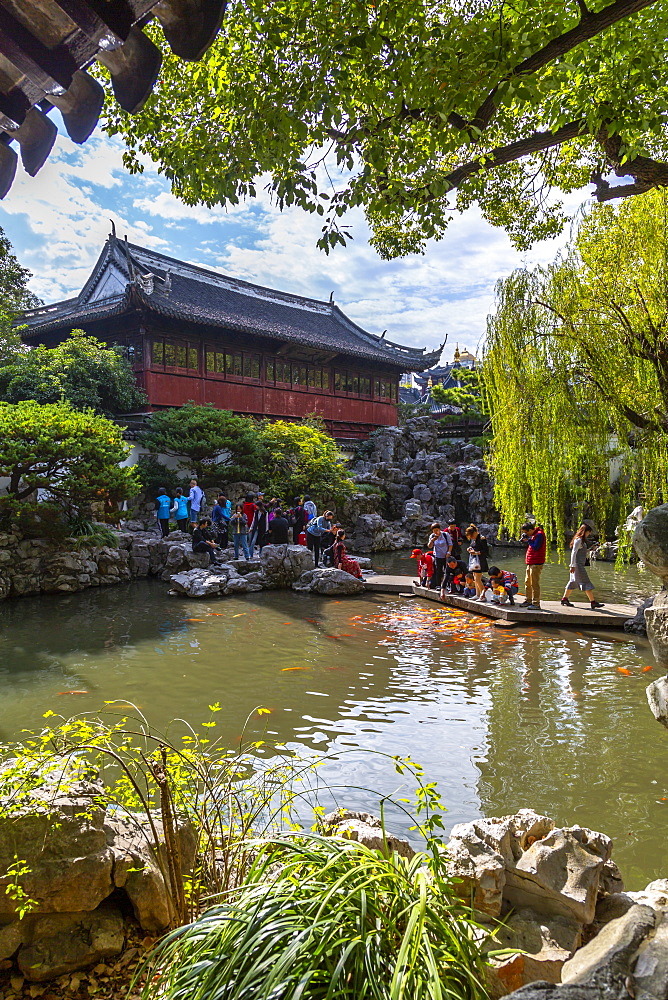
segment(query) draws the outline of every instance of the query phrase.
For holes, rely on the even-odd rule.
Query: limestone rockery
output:
[[[404,427],[387,427],[376,432],[360,449],[358,457],[351,465],[351,475],[365,490],[343,506],[339,519],[345,522],[351,543],[356,552],[402,549],[423,541],[430,524],[436,519],[445,522],[452,517],[459,523],[471,521],[481,526],[484,534],[492,541],[496,541],[499,517],[493,502],[493,487],[480,448],[473,444],[439,439],[439,426],[430,416],[408,418]]]

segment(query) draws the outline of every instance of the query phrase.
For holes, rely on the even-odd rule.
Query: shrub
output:
[[[354,492],[354,485],[341,458],[336,442],[326,431],[321,421],[316,418],[308,418],[301,423],[293,423],[282,420],[264,423],[261,428],[261,437],[266,456],[267,491],[288,501],[296,495],[308,493],[326,503],[339,501]]]
[[[126,457],[128,449],[123,441],[121,429],[109,420],[90,411],[78,411],[67,403],[42,404],[29,400],[15,404],[0,403],[0,477],[8,477],[7,493],[14,503],[22,503],[33,498],[37,491],[42,491],[48,501],[59,504],[67,514],[89,511],[92,504],[116,504],[137,494],[139,486],[133,470],[119,465]]]
[[[190,476],[194,474],[203,488],[215,486],[223,479],[253,479],[263,468],[262,445],[256,422],[250,417],[238,416],[229,411],[217,409],[211,405],[201,406],[189,403],[184,406],[154,413],[149,417],[140,442],[153,453],[173,456],[179,459],[179,471]],[[159,485],[168,485],[162,481]]]

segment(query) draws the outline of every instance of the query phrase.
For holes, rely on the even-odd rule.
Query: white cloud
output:
[[[60,135],[48,163],[34,179],[20,171],[10,193],[0,205],[0,223],[7,228],[23,263],[34,272],[33,289],[48,302],[75,295],[89,275],[114,220],[119,236],[127,233],[130,240],[249,281],[326,300],[332,291],[336,302],[356,322],[376,334],[387,328],[389,339],[434,349],[448,333],[448,357],[455,342],[473,349],[484,334],[486,318],[492,308],[495,282],[519,265],[551,259],[566,238],[541,244],[523,257],[512,248],[505,233],[488,225],[475,210],[454,218],[445,239],[428,245],[426,254],[388,262],[382,261],[368,243],[369,232],[361,211],[348,217],[355,239],[345,248],[337,248],[327,256],[315,247],[323,221],[296,208],[281,213],[273,204],[260,181],[257,200],[227,208],[188,207],[173,196],[154,165],[145,161],[145,174],[129,175],[122,164],[122,143],[97,132],[82,148]],[[573,198],[568,208],[574,208],[579,199]]]

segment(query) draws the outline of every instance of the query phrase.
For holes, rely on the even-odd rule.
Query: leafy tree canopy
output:
[[[178,457],[181,470],[195,475],[202,486],[215,486],[222,480],[252,478],[261,472],[263,465],[263,450],[257,425],[252,419],[210,406],[200,406],[190,403],[182,407],[156,412],[149,417],[141,441],[152,453]]]
[[[106,415],[129,412],[142,408],[146,402],[144,393],[137,387],[132,369],[119,347],[108,348],[95,338],[87,335],[81,330],[75,330],[69,338],[55,348],[37,347],[0,366],[0,400],[13,403],[29,399],[42,403],[48,403],[66,400],[79,410],[90,409]]]
[[[483,411],[482,399],[480,391],[480,381],[479,372],[475,369],[462,368],[455,371],[455,376],[460,385],[445,388],[440,384],[434,385],[431,390],[431,396],[437,403],[460,407],[464,416],[481,416]]]
[[[587,504],[603,529],[611,507],[610,472],[620,471],[623,521],[626,502],[636,503],[639,492],[650,507],[668,499],[668,193],[655,190],[618,206],[598,206],[582,221],[570,246],[552,265],[531,271],[519,270],[497,285],[497,311],[490,319],[484,364],[485,388],[493,428],[492,457],[496,503],[510,529],[515,531],[530,510],[563,542],[565,504],[568,498]]]
[[[137,494],[138,483],[132,470],[119,464],[127,457],[128,448],[122,440],[122,431],[116,424],[90,411],[79,411],[66,402],[43,404],[30,400],[14,404],[0,403],[0,477],[8,478],[7,494],[15,501],[26,501],[35,490],[45,491],[46,499],[58,501],[67,511],[84,510],[94,503],[109,501],[116,503]]]
[[[268,174],[270,190],[280,206],[298,205],[323,217],[321,245],[325,250],[347,239],[344,214],[356,205],[365,208],[379,253],[387,258],[422,249],[428,237],[442,238],[451,214],[477,203],[490,223],[505,228],[520,249],[561,230],[564,218],[561,206],[545,199],[550,189],[571,193],[593,181],[600,201],[636,194],[668,182],[668,142],[664,125],[668,102],[668,9],[657,0],[517,0],[513,3],[480,0],[398,3],[393,0],[235,0],[229,3],[222,33],[201,62],[189,66],[166,52],[159,84],[142,114],[131,119],[110,105],[106,129],[124,135],[127,166],[140,171],[142,156],[152,157],[185,203],[226,204],[256,194],[258,176]],[[626,180],[610,185],[614,173]]]
[[[17,317],[25,310],[37,307],[41,302],[28,288],[28,282],[31,276],[30,272],[21,266],[12,249],[11,244],[0,227],[0,363],[10,360],[26,350],[21,344],[20,335],[13,325]]]
[[[310,494],[327,502],[337,501],[352,493],[354,486],[343,463],[335,441],[327,433],[321,421],[316,418],[310,418],[298,424],[285,421],[266,422],[261,430],[262,442],[266,452],[266,475],[269,479],[266,490],[287,502],[297,495]]]

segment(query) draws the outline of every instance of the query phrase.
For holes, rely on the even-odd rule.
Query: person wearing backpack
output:
[[[332,525],[332,521],[333,515],[331,511],[326,511],[323,515],[311,519],[306,526],[307,546],[314,556],[315,567],[317,568],[319,563],[322,536],[330,532]]]
[[[159,527],[163,538],[167,537],[169,533],[169,520],[172,503],[171,498],[167,495],[165,487],[161,486],[158,492],[159,494],[155,501],[155,509]]]
[[[303,506],[306,512],[307,517],[307,521],[315,519],[317,516],[317,509],[315,503],[311,499],[310,495],[305,495],[304,498]]]
[[[183,532],[187,532],[188,520],[188,499],[183,493],[182,488],[177,488],[175,493],[174,504],[170,510],[170,514],[175,517],[178,529]]]

